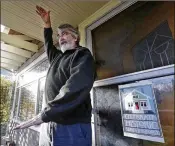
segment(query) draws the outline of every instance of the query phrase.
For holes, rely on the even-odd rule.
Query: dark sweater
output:
[[[90,91],[93,85],[95,77],[95,68],[94,61],[93,57],[88,49],[80,46],[72,50],[68,50],[63,53],[59,50],[53,45],[52,34],[53,33],[51,28],[44,28],[45,50],[48,57],[49,63],[50,61],[50,66],[47,74],[45,86],[45,97],[47,102],[47,106],[42,113],[42,119],[45,123],[51,121],[62,124],[86,123],[91,123],[91,112],[92,108],[91,106]]]

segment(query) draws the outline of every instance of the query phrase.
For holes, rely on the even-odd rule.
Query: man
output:
[[[45,96],[47,107],[38,115],[32,119],[14,128],[17,129],[21,129],[36,125],[43,123],[49,123],[50,129],[46,129],[46,131],[42,131],[41,134],[45,132],[45,134],[49,136],[45,138],[41,136],[44,141],[48,138],[51,143],[47,142],[40,144],[40,146],[50,146],[48,145],[57,146],[90,146],[92,141],[91,126],[91,109],[92,111],[90,96],[90,91],[93,85],[95,77],[95,69],[93,57],[88,49],[83,47],[79,46],[79,41],[80,39],[78,31],[72,26],[68,24],[63,24],[58,27],[58,38],[61,51],[55,48],[53,44],[52,35],[52,31],[50,17],[50,11],[45,11],[42,7],[36,6],[37,10],[36,9],[37,14],[41,17],[44,23],[44,31],[45,47],[48,58],[50,65],[47,75],[45,86]],[[41,139],[40,142],[44,142]]]

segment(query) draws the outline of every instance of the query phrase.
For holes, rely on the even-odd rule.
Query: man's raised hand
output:
[[[50,11],[47,11],[43,8],[39,6],[36,6],[36,11],[37,13],[42,19],[45,24],[45,27],[51,27],[50,15]]]

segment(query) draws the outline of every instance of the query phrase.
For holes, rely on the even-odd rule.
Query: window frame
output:
[[[44,55],[42,55],[32,63],[29,65],[17,75],[17,80],[15,82],[15,91],[13,105],[11,118],[16,122],[20,124],[20,123],[24,122],[19,119],[19,114],[21,98],[21,88],[29,85],[33,83],[34,82],[38,83],[37,84],[37,96],[35,102],[35,115],[38,115],[37,110],[39,106],[39,88],[40,84],[39,86],[41,80],[45,78],[46,78],[47,72],[46,70],[46,73],[44,75],[38,76],[39,77],[35,79],[26,83],[22,84],[19,84],[18,86],[19,77],[24,74],[31,71],[33,69],[39,65],[43,62],[49,59],[46,58],[45,52]],[[29,127],[29,128],[34,130],[38,132],[40,132],[39,129],[40,131],[40,126],[33,126]],[[17,109],[15,109],[15,103],[17,100]],[[16,95],[17,89],[19,89],[19,91],[18,95]],[[17,110],[16,115],[14,115],[14,111]],[[42,101],[44,100],[43,98]],[[43,103],[42,104],[43,106]]]
[[[99,80],[96,80],[93,87],[97,87],[106,85],[119,84],[132,81],[136,81],[146,79],[157,77],[161,77],[171,75],[175,74],[174,73],[174,64],[170,65],[168,65],[151,69],[144,70],[126,74],[113,77],[111,77]],[[92,35],[92,31],[96,28],[104,23],[110,19],[114,17],[123,11],[137,2],[139,1],[135,0],[134,1],[130,1],[122,2],[114,8],[99,18],[94,22],[91,23],[85,27],[85,36],[86,40],[85,41],[85,45],[91,52],[95,60],[94,52],[93,54]]]

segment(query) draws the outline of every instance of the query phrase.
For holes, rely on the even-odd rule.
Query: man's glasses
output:
[[[59,38],[69,34],[71,34],[67,31],[63,31],[62,33],[58,34],[57,35],[57,39],[59,39]]]

